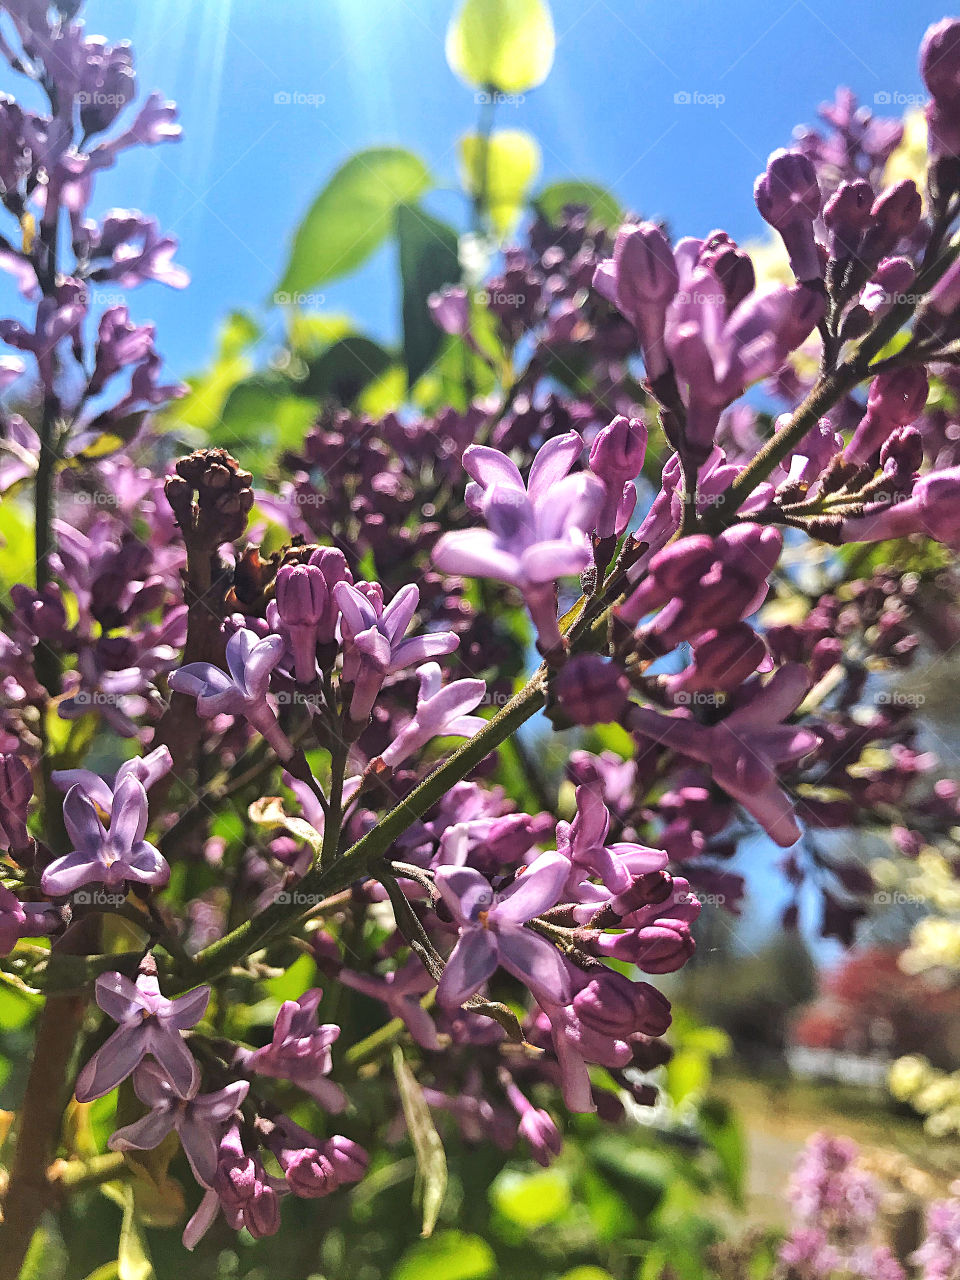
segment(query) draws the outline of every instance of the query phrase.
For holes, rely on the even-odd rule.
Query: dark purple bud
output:
[[[799,281],[816,279],[822,273],[812,226],[821,211],[821,194],[814,165],[808,157],[799,152],[780,149],[770,157],[765,173],[758,178],[754,190],[755,201],[762,217],[779,232],[787,249],[792,270]]]
[[[627,703],[629,684],[622,670],[613,662],[594,654],[582,654],[574,657],[567,662],[555,681],[555,693],[562,709],[575,724],[585,725],[608,723],[617,720]]]
[[[640,418],[627,419],[624,415],[618,415],[596,435],[590,450],[589,459],[590,470],[612,489],[621,489],[624,483],[637,477],[643,465],[647,442],[647,429]]]
[[[635,983],[615,971],[604,969],[595,974],[574,998],[573,1007],[581,1022],[592,1031],[618,1039],[625,1039],[638,1032],[650,1035],[661,1035],[667,1030],[671,1021],[669,1001],[656,989],[644,982]]]
[[[328,601],[327,583],[321,569],[313,564],[283,565],[277,573],[275,595],[280,621],[291,627],[314,627],[323,619]]]
[[[28,807],[33,794],[33,786],[30,773],[24,761],[17,755],[0,753],[0,846],[11,851],[23,850],[28,842],[26,823]]]
[[[711,232],[704,242],[698,260],[698,265],[704,266],[712,272],[723,288],[726,299],[728,315],[754,290],[756,282],[755,271],[751,257],[739,248],[725,231]]]
[[[929,383],[925,369],[918,365],[880,374],[872,382],[867,403],[867,409],[848,446],[845,455],[851,462],[866,463],[873,456],[895,429],[913,422],[921,414],[926,403]]]
[[[919,223],[922,212],[922,202],[920,192],[912,179],[904,179],[886,190],[875,200],[872,210],[873,224],[866,235],[864,243],[864,256],[872,262],[891,252],[902,239],[913,234]]]
[[[870,184],[863,179],[850,182],[843,182],[826,203],[823,212],[823,221],[831,235],[830,252],[832,257],[841,259],[855,254],[863,234],[872,223],[872,210],[874,202],[874,193]]]
[[[919,67],[922,78],[933,98],[939,102],[956,103],[960,100],[960,19],[946,17],[928,28],[921,43],[919,54]]]

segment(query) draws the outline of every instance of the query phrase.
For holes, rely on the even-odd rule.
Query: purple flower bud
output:
[[[24,850],[29,841],[26,825],[28,807],[33,794],[33,786],[30,772],[22,759],[15,754],[0,753],[0,847],[14,852]]]
[[[451,335],[462,336],[468,332],[470,325],[469,305],[467,291],[460,286],[443,288],[440,292],[432,293],[428,299],[428,309],[435,324],[444,332]]]
[[[960,307],[960,258],[953,261],[932,287],[927,298],[927,306],[930,310],[943,317],[952,317]]]
[[[705,689],[722,690],[734,690],[757,670],[766,655],[766,647],[763,641],[745,621],[727,627],[706,632],[692,643],[692,663],[683,671],[666,679],[665,686],[680,701],[680,695]]]
[[[535,1160],[545,1168],[562,1152],[562,1137],[555,1123],[545,1110],[529,1107],[520,1118],[518,1131],[529,1143]]]
[[[589,466],[591,471],[612,488],[622,487],[623,483],[636,477],[642,468],[647,444],[647,429],[640,418],[628,419],[622,415],[618,415],[596,435],[589,454]]]
[[[795,276],[801,281],[817,279],[822,274],[812,226],[821,211],[821,194],[814,165],[808,157],[798,152],[780,149],[770,157],[765,173],[758,178],[754,190],[755,201],[762,217],[779,232],[787,249]]]
[[[667,307],[679,288],[679,274],[673,252],[663,231],[653,223],[622,226],[615,241],[613,258],[600,263],[594,276],[594,287],[618,308],[637,330],[643,352],[648,378],[655,379],[664,373],[668,365],[664,345],[664,326]]]
[[[714,231],[706,238],[699,255],[698,264],[707,267],[722,285],[726,298],[728,313],[732,312],[756,287],[756,275],[752,261],[747,253],[741,250],[726,232]]]
[[[630,687],[626,676],[614,662],[594,654],[580,654],[570,659],[555,679],[555,693],[564,712],[574,723],[585,726],[616,721],[626,705]]]
[[[872,210],[874,202],[874,191],[867,181],[861,179],[851,182],[842,182],[823,208],[823,221],[830,234],[830,257],[842,259],[855,254],[863,234],[872,223]]]
[[[281,567],[276,576],[275,596],[281,628],[287,635],[293,654],[296,677],[302,683],[311,683],[316,677],[316,652],[319,624],[323,621],[328,610],[328,588],[322,569],[312,564],[289,564]]]
[[[671,1023],[670,1003],[660,992],[645,982],[635,983],[613,970],[603,969],[591,976],[590,981],[578,992],[573,1001],[573,1008],[584,1025],[595,1032],[617,1039],[625,1039],[638,1032],[649,1035],[663,1035]]]
[[[946,17],[928,28],[921,43],[919,54],[919,66],[921,75],[931,95],[935,100],[953,104],[960,101],[960,19]]]
[[[846,450],[846,457],[855,462],[864,464],[874,455],[894,429],[912,423],[922,412],[927,400],[929,386],[926,371],[922,366],[913,366],[880,374],[872,382],[868,396],[867,409]]]
[[[872,210],[873,225],[869,228],[864,238],[862,255],[866,261],[873,263],[893,251],[902,238],[911,236],[918,226],[922,212],[922,200],[915,182],[910,179],[904,179],[886,190],[875,200]]]

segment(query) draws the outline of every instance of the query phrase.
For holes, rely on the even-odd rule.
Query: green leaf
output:
[[[493,132],[488,139],[476,133],[467,134],[460,139],[461,180],[468,193],[488,212],[495,229],[502,239],[513,228],[523,207],[529,189],[538,174],[541,162],[540,149],[533,136],[522,130],[508,129]]]
[[[409,387],[433,364],[445,336],[431,318],[427,303],[430,294],[459,279],[458,236],[454,229],[428,215],[420,208],[401,203],[395,212],[402,294],[403,352]]]
[[[217,427],[224,404],[233,387],[250,373],[253,367],[248,350],[262,336],[259,327],[251,317],[241,311],[229,314],[220,329],[216,356],[207,370],[186,379],[191,389],[188,395],[173,405],[160,417],[167,428],[186,427],[208,432]]]
[[[446,58],[453,71],[470,85],[482,89],[492,89],[511,94],[522,93],[539,85],[545,80],[553,64],[556,41],[550,10],[545,0],[465,0],[447,27]]]
[[[526,1175],[508,1168],[498,1177],[491,1188],[490,1194],[494,1207],[513,1223],[530,1231],[562,1217],[571,1205],[571,1194],[569,1184],[562,1172],[556,1169],[547,1169]]]
[[[447,1184],[447,1163],[442,1141],[434,1125],[431,1113],[419,1084],[404,1057],[402,1050],[398,1044],[393,1050],[393,1066],[405,1119],[417,1160],[417,1180],[423,1218],[421,1234],[426,1238],[432,1234],[445,1196]]]
[[[725,1186],[734,1204],[739,1207],[743,1205],[746,1168],[746,1148],[743,1130],[733,1110],[719,1099],[709,1099],[701,1106],[699,1118],[701,1129],[717,1157]]]
[[[585,1265],[573,1269],[563,1274],[558,1280],[615,1280],[609,1272],[596,1266]]]
[[[125,1189],[125,1203],[120,1235],[117,1264],[118,1280],[156,1280],[155,1273],[136,1213],[136,1207],[133,1187],[128,1185]]]
[[[623,211],[616,197],[604,187],[588,181],[566,180],[553,183],[543,188],[535,198],[535,203],[549,221],[557,223],[567,205],[587,206],[591,218],[610,228],[618,226],[623,219]]]
[[[280,373],[253,374],[241,381],[230,391],[222,408],[216,439],[228,448],[247,445],[261,447],[266,445],[299,447],[316,416],[317,408],[313,401],[297,395],[298,386]]]
[[[299,394],[320,400],[332,399],[345,406],[350,406],[368,386],[382,377],[394,363],[394,357],[381,345],[362,335],[353,335],[334,343],[315,359],[309,362],[307,378],[298,386]]]
[[[118,1260],[115,1260],[102,1265],[86,1277],[86,1280],[119,1280]]]
[[[271,997],[281,1002],[299,999],[312,985],[316,976],[316,963],[310,955],[303,954],[280,976],[269,979],[264,983],[264,988]]]
[[[448,1230],[431,1239],[418,1243],[408,1250],[392,1273],[391,1280],[482,1280],[493,1273],[496,1265],[496,1258],[490,1246],[481,1237]]]
[[[428,169],[415,154],[400,148],[373,148],[353,154],[336,172],[317,197],[295,233],[288,264],[273,299],[275,304],[300,303],[299,295],[323,283],[341,277],[358,267],[391,232],[394,209],[398,204],[418,199],[432,182]]]

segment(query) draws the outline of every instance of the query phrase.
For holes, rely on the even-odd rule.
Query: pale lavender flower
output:
[[[568,474],[584,448],[579,434],[571,432],[547,441],[535,455],[526,486],[517,467],[506,455],[486,446],[470,446],[463,455],[463,465],[475,482],[467,487],[467,504],[482,513],[489,528],[448,532],[441,537],[432,553],[435,566],[444,572],[498,579],[520,588],[535,625],[541,652],[557,651],[563,643],[557,624],[556,580],[577,574],[593,563],[591,536],[606,495],[603,483],[590,473]]]
[[[576,899],[581,881],[595,876],[612,895],[626,894],[636,876],[662,870],[667,866],[667,856],[663,851],[628,842],[606,843],[610,820],[610,815],[598,787],[579,786],[576,791],[577,814],[571,823],[561,821],[556,826],[557,849],[570,863],[565,890],[568,900]]]
[[[204,1016],[211,989],[204,985],[171,1000],[162,995],[155,975],[141,973],[135,983],[116,970],[100,975],[95,986],[96,1000],[101,1009],[119,1024],[118,1028],[85,1065],[78,1076],[75,1093],[78,1101],[89,1102],[108,1093],[131,1074],[147,1056],[152,1057],[166,1074],[176,1092],[183,1098],[193,1096],[199,1084],[199,1069],[180,1033],[194,1026]]]
[[[197,698],[197,714],[208,719],[222,714],[244,717],[270,744],[282,760],[290,761],[295,750],[281,728],[267,697],[271,674],[285,654],[285,643],[281,636],[273,635],[261,638],[252,630],[240,629],[231,636],[226,646],[227,673],[207,662],[190,663],[169,674],[169,685],[174,690]]]
[[[921,1280],[960,1280],[960,1199],[934,1201],[928,1208],[926,1222],[926,1236],[920,1248],[911,1255],[910,1262],[921,1270]]]
[[[816,747],[819,738],[812,730],[781,723],[797,709],[810,688],[810,677],[803,667],[793,664],[780,668],[764,687],[757,682],[745,701],[728,716],[712,726],[700,725],[687,716],[668,715],[636,706],[630,707],[629,728],[710,768],[716,783],[743,806],[763,827],[776,843],[787,847],[799,839],[800,833],[791,799],[778,783],[777,766],[797,761]]]
[[[488,881],[476,870],[463,866],[440,866],[436,872],[436,885],[459,928],[459,939],[447,962],[438,987],[438,1001],[444,1008],[457,1009],[491,977],[500,965],[531,989],[534,994],[564,1004],[571,995],[570,977],[564,959],[548,940],[524,926],[528,921],[559,903],[569,872],[569,862],[560,855],[547,853],[537,859],[505,890],[496,894]]]
[[[435,632],[405,639],[405,634],[419,605],[419,589],[411,584],[398,591],[389,605],[385,605],[380,584],[361,583],[356,585],[343,581],[336,584],[333,590],[334,600],[341,613],[341,627],[344,649],[343,680],[354,685],[349,717],[357,723],[367,722],[385,677],[424,660],[448,654],[459,646],[459,638],[451,632]]]
[[[103,813],[109,814],[113,805],[114,795],[123,779],[129,776],[137,779],[146,791],[170,771],[173,761],[168,747],[162,745],[144,756],[139,756],[123,762],[118,770],[112,787],[96,773],[86,769],[54,770],[50,776],[54,784],[59,790],[66,792],[78,785]]]
[[[443,687],[441,667],[435,663],[429,663],[417,669],[419,688],[415,713],[382,754],[383,762],[394,769],[411,755],[420,750],[435,737],[448,736],[469,738],[481,729],[486,722],[483,717],[468,714],[481,703],[486,692],[486,681],[470,679],[457,680]]]
[[[292,1081],[311,1096],[327,1111],[335,1113],[342,1111],[347,1103],[346,1096],[338,1085],[326,1078],[332,1066],[331,1049],[340,1034],[340,1028],[334,1024],[317,1025],[317,1007],[323,993],[318,987],[305,992],[297,1001],[284,1001],[276,1017],[271,1042],[244,1057],[245,1066],[259,1074]]]
[[[426,1049],[437,1050],[440,1046],[433,1020],[421,1004],[421,997],[434,987],[435,982],[417,957],[411,957],[407,964],[382,976],[364,974],[344,968],[339,972],[339,981],[344,985],[382,1002],[388,1008],[391,1017],[402,1019],[415,1042]]]
[[[169,879],[169,866],[156,848],[144,839],[148,818],[148,803],[145,789],[136,777],[129,773],[120,780],[109,807],[109,828],[105,829],[93,801],[81,785],[74,785],[67,794],[63,806],[64,820],[68,835],[75,846],[71,852],[53,860],[44,871],[41,880],[44,892],[54,896],[63,896],[88,883],[101,883],[109,887],[118,887],[129,881],[161,888]]]
[[[155,1064],[147,1062],[137,1068],[133,1076],[133,1086],[138,1098],[152,1110],[138,1120],[115,1131],[108,1141],[109,1149],[116,1151],[154,1149],[172,1131],[176,1131],[195,1177],[201,1185],[210,1189],[216,1173],[220,1137],[227,1122],[247,1095],[250,1083],[244,1080],[236,1081],[212,1093],[180,1096],[163,1070]]]

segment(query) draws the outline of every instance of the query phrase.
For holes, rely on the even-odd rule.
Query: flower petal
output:
[[[498,963],[498,945],[491,932],[484,929],[473,929],[461,935],[446,964],[438,986],[437,997],[439,1005],[447,1009],[456,1009],[472,996],[495,971]]]
[[[90,1059],[81,1071],[76,1082],[75,1094],[78,1102],[89,1102],[108,1093],[130,1075],[140,1063],[148,1049],[147,1033],[143,1025],[133,1027],[125,1026],[118,1029]]]
[[[573,997],[569,971],[558,950],[546,939],[524,927],[501,930],[498,934],[500,964],[529,988],[537,999],[543,998],[554,1003],[565,1004]]]
[[[557,905],[561,898],[565,884],[570,872],[570,863],[562,854],[548,852],[539,857],[500,895],[490,914],[491,923],[498,925],[519,925]]]

